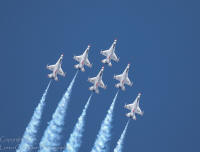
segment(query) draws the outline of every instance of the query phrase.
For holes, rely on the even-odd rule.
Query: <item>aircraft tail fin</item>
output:
[[[136,118],[135,114],[133,114],[132,119],[135,120],[136,120]]]

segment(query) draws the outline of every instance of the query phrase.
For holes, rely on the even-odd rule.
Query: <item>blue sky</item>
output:
[[[199,2],[186,0],[175,0],[161,1],[157,0],[123,1],[97,1],[87,0],[83,1],[47,0],[41,1],[37,0],[33,1],[20,0],[16,1],[2,0],[0,4],[0,28],[1,74],[0,87],[1,91],[0,114],[1,123],[0,128],[0,136],[7,138],[21,137],[39,101],[41,96],[49,81],[47,77],[49,71],[45,68],[47,64],[54,64],[62,53],[64,52],[63,69],[67,74],[65,78],[59,77],[59,81],[52,84],[47,97],[47,104],[45,108],[38,140],[42,135],[44,130],[65,90],[76,72],[73,66],[76,62],[72,59],[73,55],[79,55],[84,51],[88,44],[92,44],[89,58],[93,65],[92,69],[87,68],[85,73],[79,72],[72,94],[71,101],[67,111],[66,124],[63,136],[63,144],[67,140],[90,94],[88,89],[90,85],[87,81],[88,77],[95,76],[102,66],[100,51],[109,47],[116,37],[118,40],[116,53],[120,58],[120,63],[113,63],[112,67],[105,66],[103,80],[107,86],[107,90],[100,90],[100,94],[92,97],[90,106],[88,110],[86,126],[80,151],[90,151],[102,122],[117,90],[114,86],[113,74],[120,74],[130,61],[131,67],[129,75],[134,84],[133,88],[127,87],[125,92],[120,91],[114,113],[114,119],[112,132],[113,136],[110,143],[110,151],[112,151],[127,121],[125,115],[127,111],[123,108],[124,104],[132,102],[138,92],[142,92],[141,107],[145,112],[143,117],[137,116],[137,120],[130,123],[124,145],[124,152],[141,151],[183,152],[190,151],[199,151],[198,141],[200,136],[199,131],[200,126],[199,111],[200,104],[198,95],[199,69],[198,65],[199,49]]]

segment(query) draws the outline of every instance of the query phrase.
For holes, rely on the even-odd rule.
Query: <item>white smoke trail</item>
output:
[[[122,152],[123,144],[126,133],[128,127],[129,121],[128,121],[121,135],[119,141],[118,139],[117,145],[114,150],[114,152]]]
[[[97,138],[95,142],[91,152],[105,152],[107,149],[107,145],[109,140],[110,140],[112,124],[111,125],[113,116],[113,111],[118,94],[118,92],[117,92],[110,107],[104,120],[101,125],[101,127],[97,136]]]
[[[48,126],[45,131],[40,143],[40,152],[50,152],[60,150],[59,147],[62,131],[64,126],[64,122],[65,116],[66,111],[70,97],[72,89],[74,83],[78,72],[77,72],[74,77],[69,86],[67,90],[63,96],[56,109],[52,117],[52,119],[48,125]]]
[[[66,150],[65,148],[64,152],[77,152],[81,145],[81,140],[83,133],[85,124],[85,120],[86,112],[90,102],[92,95],[93,94],[91,94],[82,112],[82,113],[78,119],[78,121],[75,126],[73,131],[70,136],[69,140],[66,145]]]
[[[37,135],[40,123],[43,111],[43,109],[46,103],[45,101],[47,93],[51,83],[51,79],[46,89],[43,94],[41,99],[38,105],[34,111],[33,115],[25,131],[20,144],[17,150],[15,151],[18,152],[23,152],[32,151],[30,150],[34,147],[36,139],[37,139],[36,137]]]

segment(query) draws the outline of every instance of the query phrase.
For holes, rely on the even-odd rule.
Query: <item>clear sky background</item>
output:
[[[65,78],[59,77],[59,82],[52,82],[47,98],[38,139],[40,139],[59,101],[76,72],[73,66],[76,62],[72,59],[73,55],[79,55],[84,51],[88,44],[92,44],[88,59],[94,64],[92,69],[87,68],[85,73],[79,72],[72,94],[70,103],[67,111],[66,124],[63,135],[63,145],[68,138],[90,94],[88,88],[91,84],[87,83],[87,78],[95,76],[102,66],[100,50],[109,48],[114,39],[118,39],[116,53],[120,58],[120,63],[113,63],[112,67],[105,66],[103,78],[104,82],[107,86],[107,90],[100,90],[100,95],[93,95],[87,114],[86,129],[84,133],[82,145],[80,151],[87,152],[91,150],[102,121],[103,120],[117,90],[114,85],[117,81],[113,80],[113,75],[121,73],[130,61],[131,66],[129,75],[134,84],[131,88],[127,86],[125,92],[120,91],[114,111],[114,118],[110,151],[113,150],[128,119],[124,116],[127,111],[123,107],[125,103],[131,103],[140,91],[142,92],[141,107],[145,112],[143,117],[137,116],[137,120],[130,123],[124,145],[124,152],[148,152],[178,152],[199,151],[200,126],[199,109],[200,105],[199,96],[199,43],[199,29],[200,25],[199,16],[199,2],[186,0],[169,0],[165,1],[157,0],[117,0],[113,1],[105,0],[98,1],[92,0],[77,1],[57,0],[34,0],[30,1],[24,0],[0,0],[0,58],[1,69],[0,90],[1,94],[0,109],[0,136],[7,138],[14,138],[21,137],[49,81],[46,75],[50,72],[46,68],[46,64],[54,64],[62,53],[64,52],[63,69],[67,74]]]

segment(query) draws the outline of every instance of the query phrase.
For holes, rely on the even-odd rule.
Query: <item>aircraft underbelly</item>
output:
[[[53,75],[55,78],[58,72],[59,68],[55,68],[57,69],[53,72]]]
[[[121,84],[124,85],[125,79],[122,79]]]
[[[82,68],[84,64],[84,60],[82,60],[80,65],[81,65]]]
[[[95,90],[97,88],[99,83],[97,82],[95,85]]]

